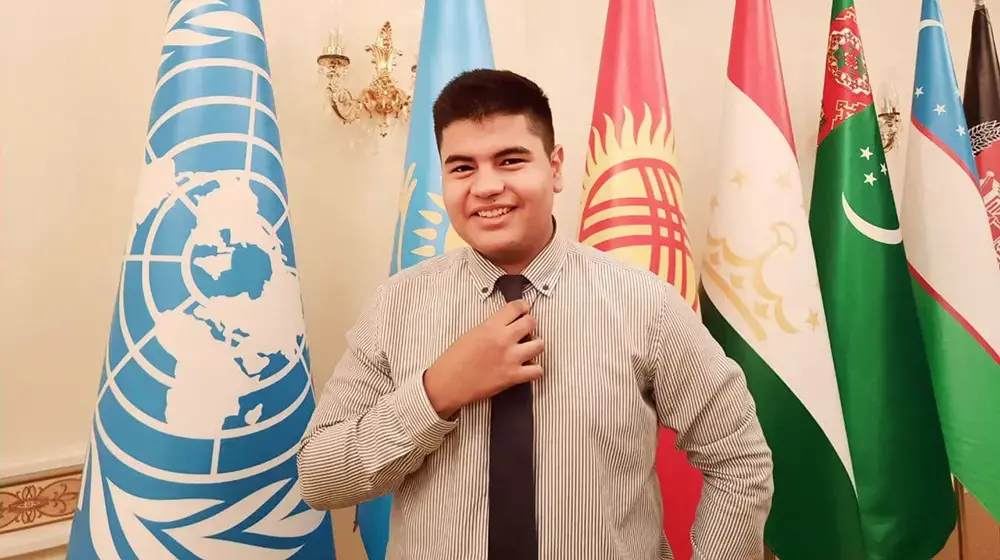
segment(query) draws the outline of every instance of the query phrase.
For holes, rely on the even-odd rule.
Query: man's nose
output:
[[[487,170],[482,170],[477,175],[473,184],[470,190],[473,195],[478,197],[487,198],[500,194],[504,190],[505,186],[503,180],[497,173]]]

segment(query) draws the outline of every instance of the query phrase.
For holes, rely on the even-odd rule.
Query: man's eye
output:
[[[521,163],[523,163],[525,160],[521,158],[506,158],[508,159],[504,159],[501,163],[502,166],[507,165],[515,165]]]
[[[473,170],[472,169],[472,167],[467,165],[461,165],[453,168],[452,167],[451,173],[461,173],[465,172]]]

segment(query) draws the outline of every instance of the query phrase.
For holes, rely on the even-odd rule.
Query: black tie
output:
[[[530,383],[520,383],[492,397],[491,402],[489,484],[489,560],[536,560],[538,555],[537,534],[535,519],[535,490],[533,468],[533,428],[532,389]],[[521,298],[527,279],[520,275],[504,275],[497,280],[496,285],[508,302]]]

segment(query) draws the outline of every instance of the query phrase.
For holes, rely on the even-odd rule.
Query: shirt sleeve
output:
[[[397,386],[389,370],[389,364],[381,342],[382,299],[383,293],[381,288],[347,335],[347,348],[326,385],[308,428],[300,442],[297,460],[303,499],[314,509],[328,510],[351,506],[389,493],[395,490],[407,475],[418,469],[426,456],[436,450],[457,423],[441,419],[430,403],[423,384],[423,376],[418,375]]]
[[[677,432],[676,446],[687,453],[689,462],[703,474],[703,489],[692,532],[694,560],[757,560],[763,557],[763,534],[773,495],[772,456],[757,417],[755,403],[748,389],[743,372],[724,352],[683,298],[670,286],[665,289],[652,341],[654,398],[660,423]]]

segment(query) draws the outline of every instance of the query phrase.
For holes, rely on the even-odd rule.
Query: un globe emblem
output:
[[[172,157],[154,160],[144,169],[112,331],[97,419],[102,438],[120,461],[155,478],[186,482],[235,480],[258,474],[293,457],[297,438],[288,434],[305,430],[311,411],[311,389],[298,278],[288,238],[282,239],[289,213],[282,192],[264,178],[238,169],[176,174]]]

